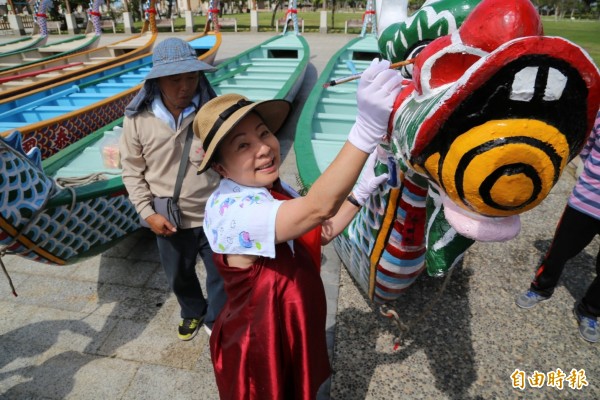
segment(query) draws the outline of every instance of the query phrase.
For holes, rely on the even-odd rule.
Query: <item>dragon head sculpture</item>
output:
[[[412,59],[412,66],[401,71],[408,81],[396,100],[390,120],[389,141],[379,146],[379,169],[392,163],[388,170],[398,175],[373,196],[364,214],[376,215],[381,206],[395,206],[398,210],[386,213],[393,216],[394,221],[382,220],[377,237],[390,237],[386,242],[374,240],[369,253],[370,297],[380,302],[392,300],[407,286],[398,282],[415,278],[419,256],[430,275],[441,276],[458,263],[468,248],[476,241],[504,241],[515,237],[520,231],[520,214],[539,205],[558,181],[568,162],[578,155],[590,132],[600,105],[600,75],[598,69],[583,49],[563,38],[544,36],[540,17],[529,0],[448,0],[428,1],[408,18],[404,0],[385,0],[377,4],[378,42],[382,55],[393,62]],[[349,228],[358,231],[368,218],[358,217]],[[403,265],[411,265],[411,272],[406,275],[399,271]],[[394,233],[382,233],[387,225]]]

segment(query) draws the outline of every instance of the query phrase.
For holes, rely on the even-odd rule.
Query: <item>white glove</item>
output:
[[[367,153],[372,153],[375,148],[386,134],[388,124],[394,101],[401,89],[402,77],[398,71],[389,68],[391,64],[386,60],[374,59],[370,65],[363,73],[360,79],[357,92],[357,98],[358,114],[355,122],[349,134],[348,139],[355,147]]]
[[[352,192],[353,196],[361,206],[363,206],[372,193],[383,183],[388,180],[389,174],[385,173],[377,176],[375,174],[375,166],[377,159],[377,149],[370,154],[370,155],[366,163],[359,180]]]

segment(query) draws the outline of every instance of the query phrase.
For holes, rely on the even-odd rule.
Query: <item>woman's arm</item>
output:
[[[362,75],[357,93],[358,114],[354,125],[344,146],[330,165],[314,183],[306,196],[284,202],[277,213],[276,224],[276,242],[278,243],[297,238],[335,215],[345,200],[357,180],[365,162],[387,131],[387,126],[394,101],[401,88],[401,75],[396,71],[389,69],[389,62],[374,60],[371,65]]]
[[[377,157],[377,148],[369,157],[363,170],[359,181],[353,190],[351,194],[342,205],[337,213],[331,218],[324,222],[322,227],[321,242],[323,246],[327,244],[345,229],[365,203],[372,193],[382,184],[388,180],[389,173],[384,173],[380,175],[376,175],[375,168]]]
[[[322,224],[321,239],[321,244],[326,245],[344,230],[361,208],[348,201],[344,202],[335,216],[329,219]]]

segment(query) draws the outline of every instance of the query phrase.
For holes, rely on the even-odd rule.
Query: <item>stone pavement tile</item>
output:
[[[71,280],[65,278],[59,277],[36,275],[30,275],[27,280],[17,287],[18,297],[14,298],[7,293],[4,299],[5,302],[13,303],[35,305],[43,307],[48,305],[65,310],[78,311],[84,310],[91,305],[96,303],[97,296],[96,289],[96,283],[90,282]],[[19,274],[10,273],[14,281],[19,279]]]
[[[212,372],[208,373],[191,371],[183,371],[175,368],[171,368],[160,365],[144,364],[137,372],[126,393],[120,398],[123,400],[137,400],[141,399],[150,400],[179,399],[217,400],[219,399]]]
[[[116,257],[110,257],[103,255],[101,256],[88,259],[77,264],[78,268],[71,274],[71,278],[78,280],[102,283],[111,283],[134,287],[143,287],[150,278],[158,269],[163,270],[158,261],[133,260]]]
[[[16,340],[8,338],[3,335],[0,339],[0,398],[4,399],[8,399],[7,394],[8,389],[25,384],[29,381],[36,364],[36,360],[47,350],[47,347],[37,345],[33,343],[28,343],[18,338]],[[19,398],[16,395],[12,398]]]
[[[195,366],[198,355],[203,347],[207,345],[208,337],[202,328],[191,341],[180,341],[176,335],[175,325],[153,323],[149,324],[128,320],[119,320],[107,339],[99,350],[99,354],[146,363],[167,366],[182,369],[193,370]]]
[[[68,351],[53,347],[37,358],[33,367],[19,373],[24,376],[26,380],[10,387],[3,393],[6,399],[63,399],[67,398],[80,399],[117,399],[123,396],[140,364],[131,361],[95,356],[80,352]]]
[[[20,304],[16,302],[0,301],[0,335],[4,335],[8,332],[15,330],[26,325],[32,314],[38,310],[36,306],[32,306],[25,304]],[[7,295],[3,296],[0,296],[0,299],[9,296]]]
[[[3,261],[16,287],[16,282],[13,274],[21,273],[31,275],[37,275],[61,277],[68,278],[79,267],[75,264],[71,265],[50,265],[43,263],[34,261],[18,256],[9,254],[3,257]],[[19,292],[17,287],[17,293]]]
[[[2,336],[2,340],[20,341],[45,348],[57,347],[67,350],[93,353],[95,351],[96,345],[104,341],[110,329],[110,322],[104,318],[77,312],[44,307],[21,306],[21,310],[26,307],[30,308],[26,320],[18,320],[20,325],[4,332]]]
[[[126,258],[131,253],[134,248],[141,246],[143,247],[148,240],[148,232],[145,230],[140,229],[140,230],[124,238],[120,241],[103,252],[103,255],[110,257],[119,257]]]
[[[148,288],[166,291],[170,291],[170,290],[165,274],[163,267],[159,265],[159,267],[153,271],[152,275],[150,276],[146,282],[145,287]],[[206,279],[204,278],[199,278],[201,283]],[[197,267],[197,271],[199,270]]]
[[[127,256],[127,259],[148,261],[155,262],[160,262],[158,250],[156,243],[155,236],[149,229],[139,229],[141,230],[135,234],[139,236],[140,240],[132,247],[130,252]]]
[[[147,322],[154,318],[170,294],[160,290],[134,287],[112,284],[100,284],[97,290],[97,297],[95,302],[86,305],[81,311],[102,315],[115,317],[143,322]]]

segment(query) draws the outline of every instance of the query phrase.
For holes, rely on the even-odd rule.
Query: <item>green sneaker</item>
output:
[[[184,318],[180,323],[178,329],[178,337],[183,341],[188,341],[192,339],[197,333],[203,319],[189,318]]]

